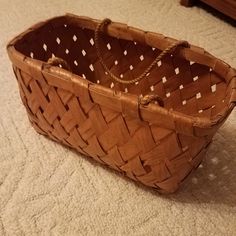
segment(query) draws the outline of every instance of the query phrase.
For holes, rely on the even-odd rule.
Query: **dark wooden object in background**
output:
[[[181,5],[183,5],[189,7],[193,6],[193,5],[199,1],[203,2],[219,11],[228,16],[236,20],[236,0],[181,0]]]

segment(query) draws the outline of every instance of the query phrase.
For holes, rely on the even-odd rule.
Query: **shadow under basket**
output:
[[[191,171],[198,167],[202,160],[215,132],[221,126],[235,106],[236,100],[236,71],[227,64],[211,55],[201,48],[155,33],[145,31],[119,23],[107,20],[103,21],[68,14],[36,24],[12,40],[7,46],[8,54],[13,64],[13,69],[19,85],[20,95],[27,111],[30,122],[36,131],[77,150],[77,151],[119,171],[133,179],[156,189],[160,192],[174,192]]]

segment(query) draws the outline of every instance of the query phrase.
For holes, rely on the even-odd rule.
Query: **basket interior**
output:
[[[145,78],[135,84],[125,85],[116,83],[111,81],[99,61],[96,52],[94,42],[94,31],[89,29],[63,22],[55,27],[48,23],[35,31],[31,32],[16,43],[15,48],[25,55],[39,60],[46,61],[53,56],[62,58],[70,65],[72,72],[84,78],[112,89],[139,95],[145,95],[151,92],[159,95],[164,101],[164,108],[171,109],[190,115],[212,118],[215,116],[224,108],[226,88],[226,84],[223,78],[218,75],[208,67],[176,56],[174,52],[166,56],[150,71]],[[113,73],[123,79],[130,79],[140,75],[160,52],[160,50],[137,42],[120,39],[115,38],[104,34],[101,39],[101,46],[105,62]]]

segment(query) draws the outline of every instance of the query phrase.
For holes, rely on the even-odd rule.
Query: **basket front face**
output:
[[[175,130],[166,129],[140,120],[129,116],[124,116],[121,112],[116,112],[103,106],[87,100],[63,89],[51,86],[44,80],[42,76],[33,76],[28,74],[16,67],[14,69],[19,85],[21,98],[27,110],[29,119],[32,125],[39,133],[47,136],[56,141],[64,144],[75,149],[86,156],[90,156],[101,163],[126,174],[127,176],[148,186],[156,188],[159,192],[174,192],[189,173],[199,165],[203,158],[210,139],[204,138],[196,138],[180,134],[177,134]]]
[[[43,72],[38,69],[44,66],[33,66],[25,71],[14,64],[14,71],[18,81],[22,100],[27,110],[29,118],[36,131],[77,150],[81,153],[124,173],[131,178],[144,184],[155,188],[162,192],[173,192],[192,170],[199,165],[211,140],[212,135],[207,135],[203,137],[194,137],[181,133],[174,129],[141,120],[136,117],[126,115],[120,111],[108,107],[104,104],[95,102],[92,98],[82,93],[74,93],[66,88],[54,86],[48,81],[54,81],[56,77],[49,75],[46,79]],[[31,31],[24,37],[17,41],[15,45],[16,50],[24,55],[35,59],[41,62],[46,62],[53,55],[64,59],[69,65],[73,73],[81,76],[80,80],[86,80],[117,90],[139,95],[144,95],[152,91],[162,97],[165,103],[165,108],[174,110],[191,115],[203,116],[208,118],[214,116],[219,110],[223,109],[222,103],[225,96],[226,84],[215,72],[211,71],[209,67],[187,61],[174,54],[166,56],[150,73],[146,78],[137,84],[126,86],[111,82],[107,77],[106,73],[99,63],[94,47],[94,31],[80,26],[60,17],[60,20],[53,21],[42,25],[39,29]],[[110,36],[104,36],[103,46],[104,58],[113,72],[124,78],[129,78],[141,72],[153,59],[159,50],[137,42],[114,38]],[[62,78],[56,78],[63,83]],[[62,76],[64,71],[60,70]],[[185,123],[180,123],[181,127]]]

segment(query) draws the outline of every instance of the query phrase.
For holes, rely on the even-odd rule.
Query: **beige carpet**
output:
[[[110,17],[114,20],[125,22],[131,25],[149,30],[160,32],[173,37],[187,40],[197,45],[204,47],[210,52],[236,67],[236,30],[231,24],[227,23],[203,9],[195,7],[191,9],[180,7],[177,0],[123,0],[117,1],[94,0],[90,1],[46,0],[37,1],[29,0],[0,0],[0,148],[0,235],[188,235],[236,235],[236,114],[235,110],[225,124],[216,135],[205,160],[198,170],[187,181],[177,194],[166,197],[122,177],[118,174],[82,157],[76,153],[38,135],[30,126],[24,109],[19,98],[18,89],[5,49],[7,41],[34,23],[47,18],[67,12],[99,18]]]

